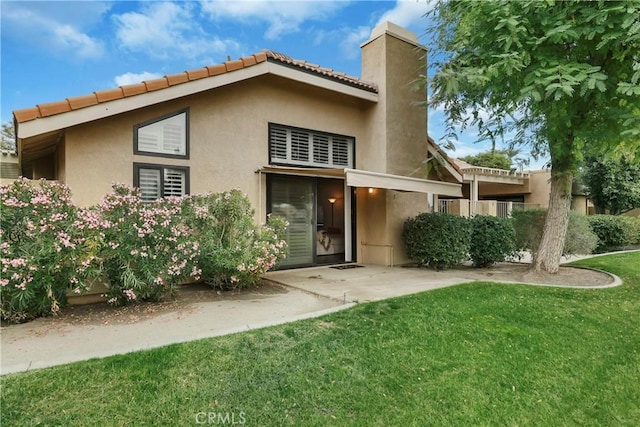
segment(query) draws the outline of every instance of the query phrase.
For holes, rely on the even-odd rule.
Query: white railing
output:
[[[504,218],[510,217],[513,210],[526,210],[539,208],[540,204],[534,204],[518,202],[510,202],[490,200],[484,200],[473,202],[467,199],[439,199],[438,212],[454,214],[463,216],[484,215],[498,216]]]

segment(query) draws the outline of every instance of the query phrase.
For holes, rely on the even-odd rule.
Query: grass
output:
[[[328,316],[255,331],[2,377],[2,425],[193,425],[198,422],[221,425],[346,425],[363,426],[413,425],[560,426],[575,425],[640,426],[640,252],[594,258],[577,263],[610,271],[623,278],[625,285],[610,289],[576,290],[478,282],[359,306]]]

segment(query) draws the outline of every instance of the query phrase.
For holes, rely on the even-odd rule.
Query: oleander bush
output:
[[[69,188],[59,183],[44,180],[37,182],[21,179],[9,185],[0,185],[0,260],[2,271],[0,278],[0,300],[2,321],[20,322],[56,312],[65,304],[68,290],[80,294],[88,289],[89,279],[102,275],[107,281],[109,304],[121,305],[143,300],[160,300],[172,295],[177,285],[202,278],[215,286],[240,286],[257,283],[261,274],[274,267],[285,254],[286,244],[280,237],[287,225],[283,218],[270,218],[266,226],[258,226],[253,221],[253,212],[246,196],[236,190],[219,194],[162,199],[151,203],[143,203],[139,190],[122,184],[114,184],[112,192],[104,197],[100,204],[87,209],[78,208],[72,203]]]
[[[197,261],[202,271],[202,280],[214,287],[224,288],[245,286],[255,284],[259,281],[260,275],[273,268],[286,252],[286,242],[278,237],[283,235],[286,225],[285,219],[271,216],[265,226],[256,225],[254,221],[254,212],[246,195],[237,189],[221,193],[192,196],[185,199],[185,221],[193,231],[195,238],[200,242],[200,250]]]
[[[634,233],[635,229],[630,218],[622,216],[604,215],[594,215],[588,217],[589,224],[593,232],[598,236],[599,242],[595,250],[599,253],[622,249],[626,246],[633,243],[635,239]]]
[[[469,251],[469,255],[474,266],[477,267],[487,267],[492,265],[497,262],[502,262],[508,257],[516,255],[515,232],[512,222],[508,219],[491,216],[476,215],[470,220],[471,224],[471,241]]]
[[[20,178],[9,185],[0,186],[0,255],[2,267],[0,278],[1,319],[13,322],[23,322],[44,315],[55,313],[66,303],[66,292],[70,290],[78,294],[87,289],[87,280],[99,274],[95,261],[99,248],[94,230],[91,226],[91,217],[86,211],[78,209],[72,203],[68,187],[58,183],[44,180],[34,182]]]
[[[402,232],[402,238],[409,258],[419,265],[439,269],[445,269],[453,267],[467,259],[471,241],[471,227],[468,218],[444,213],[423,213],[405,221]]]
[[[102,241],[100,256],[104,271],[108,279],[108,302],[117,305],[125,304],[138,300],[158,301],[173,295],[177,285],[191,278],[197,280],[201,274],[197,262],[199,252],[199,242],[182,219],[182,198],[170,197],[146,204],[142,201],[139,189],[120,184],[114,184],[112,193],[105,196],[99,206],[95,209],[100,222]]]

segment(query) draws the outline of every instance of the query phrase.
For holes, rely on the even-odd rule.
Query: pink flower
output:
[[[134,291],[130,289],[125,289],[123,292],[128,300],[131,301],[135,300],[136,299],[136,295]]]

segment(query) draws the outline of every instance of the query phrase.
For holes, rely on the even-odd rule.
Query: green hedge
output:
[[[511,220],[490,216],[476,216],[471,219],[455,215],[440,213],[424,213],[405,221],[402,235],[406,250],[409,258],[420,265],[440,269],[455,267],[470,258],[475,267],[486,267],[498,262],[504,261],[506,257],[516,255],[515,232]]]
[[[596,249],[599,253],[622,249],[626,246],[634,243],[637,238],[634,220],[628,217],[608,215],[595,215],[587,217],[592,230],[598,237],[599,243]]]
[[[474,266],[479,267],[487,267],[497,262],[502,262],[507,257],[516,255],[515,232],[512,222],[508,219],[491,216],[482,216],[478,215],[471,219],[472,235],[469,254]]]
[[[444,269],[454,267],[466,259],[470,248],[471,240],[471,228],[469,220],[464,217],[441,213],[423,213],[406,221],[403,228],[402,237],[409,258],[421,266],[426,266],[438,269]]]
[[[513,210],[511,219],[516,235],[515,243],[518,250],[525,250],[529,251],[534,255],[537,253],[543,230],[547,211],[544,209],[535,209],[533,210]],[[577,254],[589,254],[594,251],[598,243],[598,237],[592,230],[588,221],[589,217],[571,211],[569,217],[569,222],[563,250],[563,255]]]

